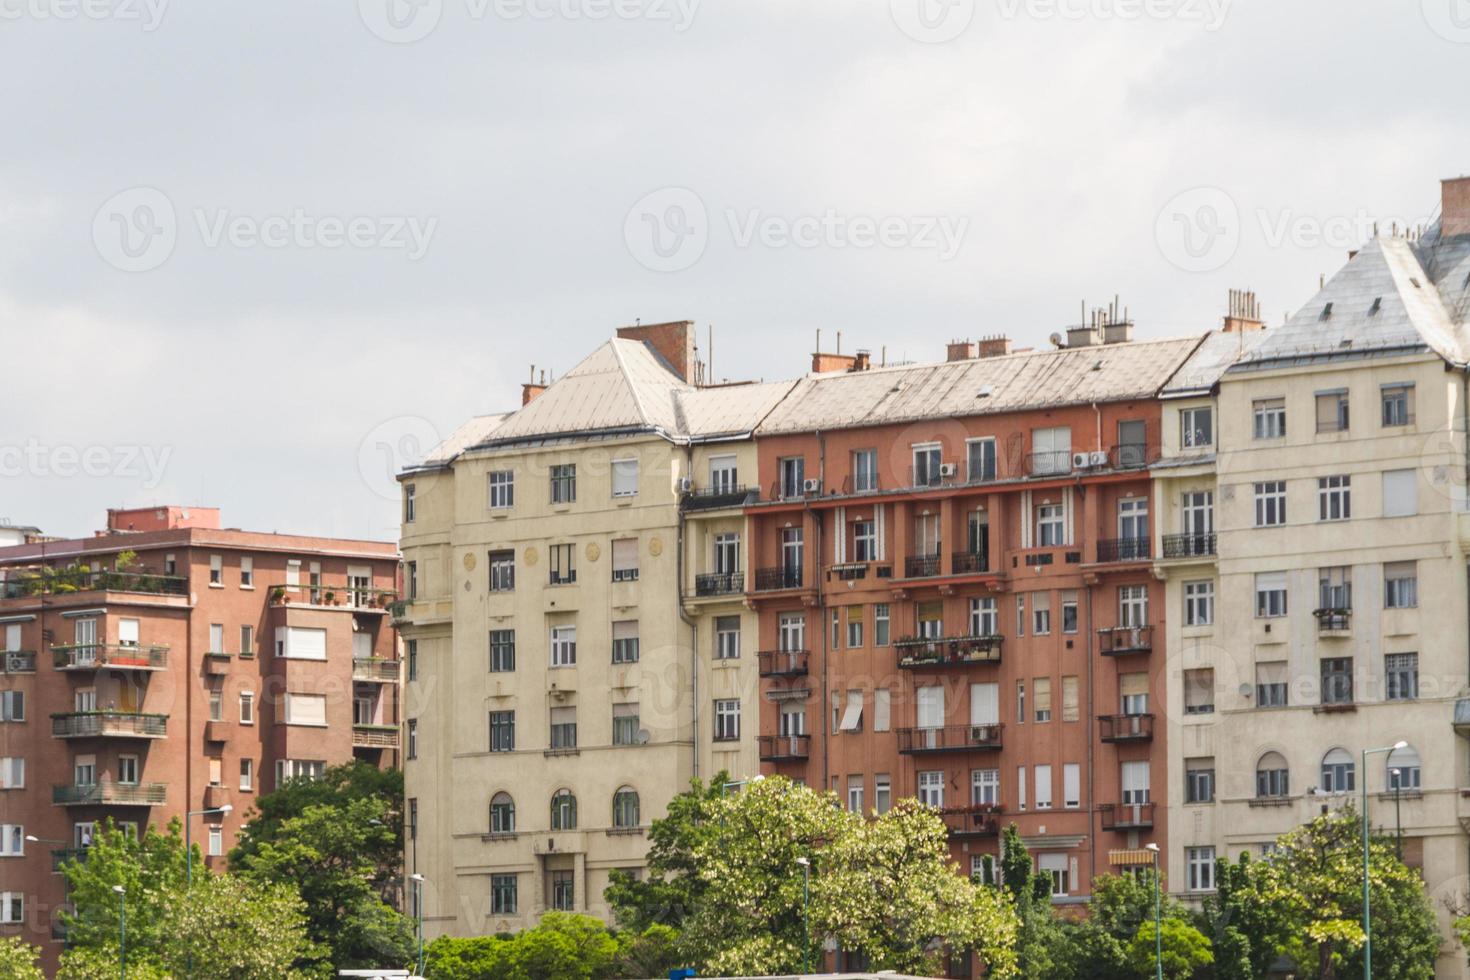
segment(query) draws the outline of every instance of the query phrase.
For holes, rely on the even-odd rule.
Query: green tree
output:
[[[618,946],[613,973],[617,977],[638,978],[665,976],[673,969],[682,965],[682,958],[678,946],[678,931],[669,926],[654,923],[640,933],[626,930],[617,933]]]
[[[508,975],[511,940],[493,936],[461,938],[445,936],[434,940],[426,946],[426,975],[429,980],[497,980]]]
[[[309,806],[339,807],[358,800],[373,800],[385,803],[383,826],[386,832],[364,842],[369,848],[367,856],[376,868],[375,877],[382,882],[396,881],[402,874],[403,844],[403,774],[399,769],[382,769],[359,760],[327,768],[320,779],[301,778],[290,779],[274,791],[257,798],[236,846],[229,855],[230,869],[235,870],[264,843],[275,839],[285,821],[302,816]]]
[[[1215,958],[1213,976],[1218,980],[1251,980],[1265,975],[1280,956],[1287,942],[1284,922],[1256,900],[1250,884],[1251,862],[1248,854],[1242,853],[1236,863],[1221,858],[1216,864],[1215,893],[1205,899],[1201,918],[1203,930],[1210,939]]]
[[[119,896],[113,888],[120,885],[125,890],[129,949],[137,949],[139,966],[157,953],[166,941],[168,919],[185,886],[186,872],[181,823],[175,818],[161,835],[150,826],[139,839],[126,834],[107,820],[96,832],[85,861],[69,860],[61,866],[73,910],[61,913],[71,946],[86,949],[117,950],[119,925]]]
[[[45,980],[37,963],[40,955],[40,950],[17,936],[0,938],[0,976],[14,980]]]
[[[697,845],[717,832],[710,824],[711,807],[724,795],[729,774],[721,770],[706,784],[697,779],[692,780],[689,789],[672,798],[665,817],[653,820],[649,833],[646,876],[640,879],[619,870],[612,871],[604,897],[611,907],[620,927],[642,932],[652,925],[661,924],[679,928],[697,905],[704,889],[694,856]]]
[[[1169,980],[1190,980],[1201,975],[1214,961],[1210,943],[1204,934],[1183,918],[1162,918],[1157,938],[1153,921],[1139,925],[1128,947],[1128,961],[1135,976],[1144,978],[1155,975],[1158,943],[1162,944],[1162,973]]]
[[[61,956],[56,980],[117,980],[120,974],[118,949],[115,936],[111,950],[94,947],[69,947]],[[127,973],[129,980],[175,980],[172,976],[151,958],[135,956],[131,943],[128,950]]]
[[[1064,951],[1066,933],[1051,908],[1051,878],[1038,872],[1015,824],[1009,824],[1001,834],[1001,887],[1008,896],[1018,922],[1015,950],[1018,975],[1029,980],[1050,980],[1056,973],[1058,958]]]
[[[314,973],[317,955],[306,935],[305,905],[293,886],[259,884],[237,876],[207,874],[197,877],[186,901],[178,902],[168,920],[168,939],[161,955],[165,965],[179,976],[207,977],[211,980],[254,980],[261,977],[295,978]]]

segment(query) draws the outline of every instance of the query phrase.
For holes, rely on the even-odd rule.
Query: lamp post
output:
[[[722,796],[727,796],[731,787],[741,787],[762,781],[765,777],[762,775],[758,774],[747,779],[728,781],[721,784]]]
[[[423,887],[426,880],[422,874],[416,873],[410,875],[410,880],[414,882],[417,944],[416,976],[422,977],[424,972],[424,949],[423,926],[424,913],[423,904]]]
[[[186,885],[192,887],[192,825],[190,817],[212,814],[229,814],[233,808],[231,804],[224,804],[223,806],[192,811],[188,811],[185,816],[186,856]]]
[[[1400,795],[1402,775],[1402,770],[1396,767],[1390,769],[1389,773],[1393,783],[1395,807],[1396,837],[1396,855],[1401,862],[1403,854],[1402,846],[1403,840],[1402,835],[1401,812]]]
[[[126,980],[126,893],[123,885],[114,885],[112,889],[119,897],[119,956],[120,976],[121,980]]]
[[[1369,808],[1367,791],[1368,759],[1370,755],[1388,753],[1407,747],[1407,742],[1401,740],[1390,746],[1363,750],[1361,779],[1362,823],[1361,829],[1363,860],[1362,911],[1365,937],[1363,968],[1363,980],[1371,980],[1372,974],[1371,951],[1372,946],[1370,892],[1369,827]]]
[[[809,890],[811,865],[809,859],[805,857],[798,857],[795,862],[803,868],[803,921],[805,936],[803,955],[803,974],[810,973],[811,934],[809,916]]]
[[[1152,853],[1153,863],[1153,882],[1155,914],[1155,936],[1156,980],[1163,980],[1162,961],[1161,910],[1160,873],[1160,849],[1156,843],[1148,843],[1144,848]]]

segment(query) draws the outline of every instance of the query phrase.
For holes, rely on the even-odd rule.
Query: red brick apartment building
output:
[[[309,776],[355,757],[383,765],[397,765],[400,664],[388,604],[396,596],[397,554],[395,544],[222,529],[216,508],[162,507],[108,512],[108,529],[91,538],[43,541],[0,548],[0,851],[1,934],[18,934],[44,948],[47,968],[53,968],[63,941],[57,913],[65,901],[65,884],[55,868],[68,856],[84,854],[95,825],[106,818],[139,829],[189,814],[189,829],[210,867],[220,868],[256,796],[290,776]]]
[[[1164,591],[1150,573],[1152,524],[1149,468],[1160,447],[1160,389],[1201,340],[1130,342],[1127,323],[1100,324],[1071,331],[1064,349],[1012,353],[1005,339],[951,345],[947,363],[872,369],[861,354],[836,363],[826,354],[757,430],[762,499],[748,507],[752,603],[759,613],[761,768],[834,790],[852,808],[866,811],[910,795],[943,808],[960,866],[979,871],[1005,823],[1016,822],[1062,903],[1085,900],[1093,876],[1109,869],[1110,852],[1165,844],[1166,725],[1154,723],[1164,701]]]

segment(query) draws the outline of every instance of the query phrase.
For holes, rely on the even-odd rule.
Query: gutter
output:
[[[699,741],[700,710],[699,705],[699,652],[697,624],[689,618],[684,609],[683,598],[686,539],[686,516],[680,502],[677,513],[677,556],[676,561],[677,589],[676,601],[678,618],[690,629],[691,661],[691,716],[692,776],[698,779],[700,772]],[[686,469],[692,473],[692,447],[685,446]]]

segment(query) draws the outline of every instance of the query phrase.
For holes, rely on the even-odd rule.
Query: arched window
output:
[[[511,796],[503,791],[493,795],[490,805],[490,834],[508,834],[515,832],[515,805]]]
[[[1396,789],[1406,792],[1421,790],[1421,761],[1417,752],[1411,745],[1392,751],[1388,756],[1386,765],[1387,775],[1386,785],[1390,792]]]
[[[577,821],[576,799],[570,790],[565,789],[558,791],[551,799],[551,829],[555,831],[567,831],[576,829]]]
[[[615,828],[635,828],[639,826],[640,816],[639,797],[636,791],[626,786],[621,788],[615,793],[613,801],[613,823]]]
[[[1256,794],[1258,798],[1277,798],[1289,796],[1289,770],[1285,759],[1278,752],[1268,752],[1259,759],[1256,769]]]
[[[1345,793],[1355,790],[1355,766],[1352,756],[1343,748],[1334,748],[1323,757],[1321,769],[1321,790],[1330,793]]]

